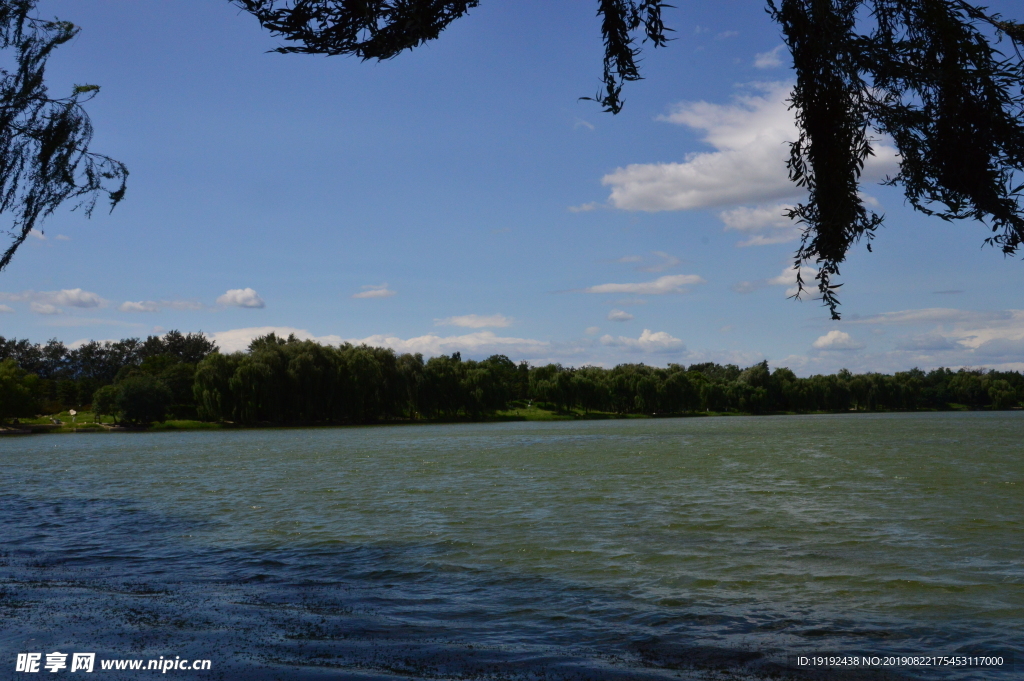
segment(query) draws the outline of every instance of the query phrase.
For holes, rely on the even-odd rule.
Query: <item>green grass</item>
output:
[[[653,418],[651,414],[622,414],[610,412],[584,412],[581,408],[562,412],[556,410],[544,402],[544,408],[535,403],[519,403],[518,407],[498,412],[485,420],[502,421],[555,421]],[[92,412],[78,412],[73,422],[68,410],[59,413],[28,419],[20,419],[20,426],[6,425],[7,429],[31,430],[38,433],[105,432],[115,428],[114,419],[108,415],[102,418],[101,423],[97,423]],[[161,423],[155,423],[145,428],[131,428],[131,430],[144,431],[213,430],[244,427],[238,424],[206,422],[195,420],[169,420]],[[731,416],[745,415],[739,412],[696,412],[684,414],[659,414],[654,417],[680,417]],[[468,422],[473,420],[464,417],[455,419],[435,419],[419,421],[408,421],[402,420],[382,423],[394,424]],[[950,404],[952,410],[967,410],[966,405]],[[271,424],[261,424],[255,427],[305,427],[301,426],[279,426]],[[52,423],[51,418],[59,419],[63,424],[57,425]],[[329,428],[331,424],[319,424]],[[5,426],[0,426],[0,431],[4,430]]]
[[[21,428],[40,432],[59,433],[108,431],[115,426],[113,418],[109,416],[102,417],[102,423],[97,423],[93,412],[78,412],[73,423],[69,411],[29,419],[20,419]],[[497,412],[492,418],[499,421],[562,421],[587,419],[650,418],[650,415],[626,415],[603,412],[594,412],[586,413],[580,409],[575,409],[565,412],[542,408],[534,404]],[[137,430],[158,431],[196,430],[212,430],[239,427],[233,424],[216,423],[193,420],[169,420],[161,423],[155,423],[146,428]],[[52,424],[51,417],[62,421],[61,425]],[[443,420],[431,420],[425,423],[445,421]],[[455,419],[460,422],[469,419]]]
[[[91,412],[78,412],[74,418],[67,410],[56,414],[45,415],[34,418],[23,418],[19,420],[22,427],[38,431],[43,430],[47,432],[79,432],[91,430],[105,430],[104,426],[96,422],[95,415]],[[102,424],[109,426],[113,424],[113,419],[107,416],[102,419]],[[60,425],[53,424],[51,419],[56,419],[62,421]]]
[[[55,418],[70,424],[72,417],[68,411],[64,411],[56,414],[44,415],[32,419],[26,418],[19,419],[22,424],[29,424],[38,425],[51,423],[50,418]],[[85,422],[92,422],[94,419],[92,412],[79,412],[76,417],[76,421]]]
[[[110,416],[104,416],[98,423],[93,412],[78,412],[73,420],[71,415],[67,410],[59,413],[40,416],[35,418],[23,418],[19,420],[21,429],[27,429],[37,432],[63,433],[78,432],[106,432],[115,426],[114,419]],[[206,430],[224,428],[224,424],[205,422],[194,420],[170,420],[153,424],[144,430],[162,431],[177,430]],[[60,425],[53,424],[52,419],[56,419],[62,421]],[[11,424],[6,425],[10,428],[19,428]]]

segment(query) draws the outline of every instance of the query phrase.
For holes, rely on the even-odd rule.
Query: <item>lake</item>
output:
[[[98,658],[209,658],[211,671],[171,670],[169,675],[197,679],[648,679],[769,677],[802,656],[1003,656],[1004,667],[902,667],[820,675],[798,671],[797,678],[1013,678],[1024,662],[1024,412],[700,418],[29,436],[0,438],[0,648],[6,666],[23,652],[95,652]],[[149,678],[146,674],[105,670],[101,678]]]

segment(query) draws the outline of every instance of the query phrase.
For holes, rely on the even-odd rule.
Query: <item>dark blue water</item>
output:
[[[17,652],[97,652],[97,659],[210,658],[211,671],[169,671],[170,676],[235,679],[660,679],[673,678],[1015,678],[1009,659],[1024,653],[1024,445],[1024,413],[697,419],[22,437],[0,439],[0,649],[12,677]],[[1004,667],[894,667],[813,673],[791,667],[791,656],[815,653],[854,655],[1003,655]],[[104,678],[144,678],[160,672],[96,671]]]

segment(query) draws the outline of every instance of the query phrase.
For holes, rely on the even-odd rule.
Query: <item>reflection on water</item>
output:
[[[695,419],[25,437],[0,440],[0,543],[0,645],[6,664],[24,651],[96,651],[101,658],[174,656],[211,658],[214,668],[193,678],[476,678],[609,679],[760,677],[778,673],[791,653],[1024,654],[1024,567],[1020,564],[1024,516],[1024,414],[1018,412]],[[901,670],[902,677],[975,679],[1012,677],[1013,670]]]

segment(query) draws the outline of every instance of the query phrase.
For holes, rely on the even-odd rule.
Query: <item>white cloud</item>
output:
[[[681,339],[676,338],[665,332],[653,332],[648,329],[644,329],[640,337],[636,339],[622,336],[614,337],[610,335],[605,335],[600,338],[600,343],[606,346],[617,347],[636,352],[648,352],[652,353],[671,352],[681,352],[686,349]]]
[[[55,238],[57,240],[66,241],[70,241],[71,237],[62,234],[58,234]]]
[[[883,313],[867,317],[853,319],[851,323],[879,325],[920,326],[936,326],[927,336],[934,344],[936,335],[956,343],[958,348],[989,357],[1016,357],[1016,362],[1024,358],[1024,351],[1015,355],[1017,343],[1024,341],[1024,310],[981,311],[946,308],[927,308]],[[912,337],[901,342],[905,346],[912,346],[919,341]]]
[[[41,314],[60,314],[63,307],[93,308],[104,307],[108,302],[95,293],[76,288],[57,291],[24,291],[20,293],[0,293],[0,300],[13,301],[31,301],[30,309],[34,312]]]
[[[789,267],[782,270],[782,272],[779,276],[766,280],[765,284],[776,286],[786,286],[785,296],[790,297],[796,295],[799,291],[797,284],[798,269]],[[817,270],[810,267],[804,267],[800,269],[805,287],[811,290],[815,290],[814,285],[814,278],[817,274]]]
[[[785,267],[778,276],[774,276],[770,279],[763,279],[751,282],[738,282],[731,287],[734,292],[743,294],[752,293],[767,286],[785,286],[785,297],[795,296],[799,290],[797,286],[797,270],[792,267]],[[813,267],[805,265],[800,269],[803,273],[805,292],[812,294],[817,290],[814,284],[814,277],[819,271]]]
[[[851,337],[848,333],[837,330],[833,330],[820,337],[812,344],[815,349],[824,350],[836,350],[841,351],[861,349],[865,346]]]
[[[780,275],[771,279],[768,279],[766,283],[770,285],[787,286],[786,295],[790,296],[794,295],[798,292],[797,279],[798,270],[794,268],[785,268]]]
[[[224,352],[244,351],[253,339],[273,332],[282,338],[292,335],[301,340],[312,340],[322,344],[335,346],[347,343],[377,347],[388,347],[400,353],[421,353],[428,356],[461,352],[477,355],[504,354],[512,353],[521,356],[533,356],[550,351],[549,342],[513,337],[499,337],[491,331],[481,331],[458,336],[443,337],[431,334],[407,339],[381,334],[358,339],[345,339],[336,335],[315,336],[306,330],[290,327],[279,327],[268,326],[237,329],[208,334]]]
[[[106,303],[101,297],[94,293],[82,290],[81,288],[67,289],[56,292],[38,294],[43,298],[56,305],[68,306],[82,308],[90,308],[101,307]]]
[[[893,349],[876,353],[817,352],[809,355],[788,357],[772,365],[788,366],[801,375],[824,372],[832,372],[844,367],[856,372],[874,371],[893,372],[915,367],[927,370],[942,366],[953,368],[968,366],[1006,371],[1024,371],[1024,310],[981,311],[944,308],[929,308],[917,310],[905,310],[864,317],[843,323],[874,326],[871,330],[894,329],[924,327],[920,332],[912,333],[896,339]]]
[[[756,68],[763,69],[776,68],[782,65],[782,55],[785,49],[785,45],[780,45],[767,52],[761,53],[757,53],[753,64]]]
[[[1024,312],[1019,310],[991,311],[979,311],[948,308],[924,308],[889,312],[863,317],[854,317],[848,320],[852,323],[871,324],[903,325],[958,323],[963,324],[980,324],[1010,322],[1020,319]]]
[[[721,40],[730,38],[738,36],[739,32],[735,30],[728,30],[723,32],[718,33],[715,37],[717,40]]]
[[[1,304],[0,305],[0,313],[13,313],[14,309],[9,306]]]
[[[748,239],[737,244],[741,247],[767,245],[790,242],[799,238],[802,230],[796,223],[786,216],[786,212],[794,207],[790,204],[783,203],[768,206],[748,207],[740,207],[719,213],[719,217],[724,224],[726,231],[736,231],[750,235]]]
[[[762,83],[751,86],[762,91],[764,95],[740,94],[730,106],[705,102],[681,103],[662,120],[705,132],[704,140],[717,151],[689,154],[682,163],[633,164],[616,170],[603,178],[601,183],[611,187],[610,203],[619,209],[648,211],[685,210],[740,204],[759,203],[804,195],[804,191],[789,181],[786,165],[790,142],[798,138],[794,114],[787,102],[789,86],[782,83]],[[896,170],[895,150],[887,145],[875,144],[876,155],[866,161],[863,180],[879,179]]]
[[[501,353],[531,354],[549,350],[550,343],[542,341],[512,337],[500,337],[489,331],[481,331],[459,336],[440,337],[432,334],[406,339],[393,336],[375,335],[360,339],[349,339],[351,343],[382,347],[389,347],[398,352],[421,353],[428,355],[448,354],[458,351],[480,355]]]
[[[1024,371],[1024,341],[1015,347],[1009,344],[990,355],[960,348],[952,350],[941,349],[931,350],[898,349],[879,353],[851,352],[819,352],[809,355],[794,355],[772,362],[772,366],[786,366],[792,369],[799,375],[805,376],[817,373],[832,373],[844,367],[856,373],[873,372],[891,373],[916,367],[927,371],[942,366],[951,368],[970,367],[1009,371]]]
[[[487,316],[472,314],[468,315],[456,316],[441,319],[435,319],[435,325],[440,326],[455,326],[469,328],[484,328],[489,327],[502,328],[510,326],[515,321],[511,318],[498,314]]]
[[[139,302],[126,301],[118,307],[119,311],[126,312],[157,312],[160,308],[159,304],[153,301],[137,301]]]
[[[66,347],[70,350],[76,350],[87,344],[95,342],[99,344],[116,343],[122,339],[117,339],[109,338],[105,339],[89,338],[82,338],[66,344]]]
[[[608,313],[607,318],[609,321],[624,322],[634,319],[633,315],[622,310],[614,309]]]
[[[568,209],[571,212],[576,213],[583,212],[587,212],[595,210],[598,206],[598,202],[590,202],[575,206],[569,206]]]
[[[0,300],[17,301],[28,301],[32,303],[31,309],[42,314],[60,314],[63,307],[92,308],[106,307],[109,302],[95,293],[76,288],[48,292],[26,291],[19,293],[0,293]],[[154,312],[160,309],[190,310],[203,309],[203,304],[193,300],[177,300],[163,301],[126,301],[117,307],[121,312]],[[222,304],[234,304],[246,307],[263,307],[263,302],[252,289],[241,289],[228,292],[217,300]]]
[[[118,307],[119,311],[126,312],[156,312],[162,309],[185,310],[196,310],[204,308],[203,304],[197,301],[177,300],[172,301],[126,301]],[[246,305],[243,307],[260,307],[263,305]],[[217,301],[222,304],[226,304],[222,300],[227,294]]]
[[[48,303],[44,303],[33,301],[30,305],[31,311],[37,314],[48,315],[53,315],[60,314],[62,310],[54,305]]]
[[[688,290],[683,286],[706,283],[704,279],[697,275],[667,275],[650,282],[617,284],[613,283],[597,285],[583,290],[587,293],[623,293],[641,295],[655,295],[675,293],[684,293]]]
[[[876,209],[881,207],[881,203],[878,199],[873,196],[862,191],[858,191],[858,196],[862,202],[866,205]]]
[[[686,362],[692,364],[696,363],[713,362],[720,364],[733,364],[746,367],[758,363],[766,358],[762,353],[736,350],[695,350],[687,353],[685,358]]]
[[[396,291],[390,290],[386,282],[380,285],[368,285],[360,287],[363,289],[360,293],[353,294],[351,297],[355,299],[384,298],[396,295]]]
[[[338,335],[316,336],[304,329],[268,326],[224,331],[210,335],[224,351],[244,350],[253,338],[274,332],[283,337],[293,334],[297,337],[332,345],[348,343],[390,347],[399,352],[420,352],[428,356],[459,351],[475,358],[496,354],[506,354],[515,360],[526,359],[535,363],[555,362],[612,366],[639,353],[649,353],[651,364],[663,364],[670,361],[735,363],[745,367],[764,359],[762,354],[735,350],[687,351],[682,341],[665,332],[656,333],[646,329],[637,337],[603,335],[597,326],[589,327],[579,339],[564,342],[500,336],[489,330],[449,336],[430,334],[409,338],[386,334],[357,338],[344,338]],[[901,371],[916,366],[927,369],[943,366],[983,366],[1005,370],[1024,370],[1024,311],[987,312],[947,310],[942,314],[932,314],[929,318],[969,320],[944,324],[935,330],[922,329],[920,335],[888,342],[897,344],[891,349],[869,354],[849,332],[823,333],[808,353],[771,361],[773,367],[788,366],[801,375],[836,371],[844,366],[855,371]],[[912,311],[886,314],[885,319],[920,317]],[[60,316],[53,318],[53,323],[78,322],[80,318]],[[873,337],[873,345],[883,342],[886,337]],[[892,324],[881,328],[899,328]]]
[[[935,332],[914,336],[900,340],[897,344],[897,349],[918,352],[935,352],[940,351],[955,350],[961,347],[948,338]]]
[[[228,330],[205,335],[216,343],[222,352],[233,352],[245,350],[253,339],[273,333],[280,337],[286,338],[291,335],[295,335],[299,340],[313,340],[324,345],[341,345],[344,341],[338,336],[332,335],[317,337],[305,330],[292,327],[268,326]]]
[[[247,308],[265,308],[265,302],[253,288],[245,288],[243,289],[233,289],[229,290],[224,294],[217,298],[216,302],[220,305]]]
[[[1011,361],[1024,359],[1024,338],[1011,339],[1007,338],[998,338],[992,340],[986,341],[975,347],[973,354],[989,361],[996,359],[1001,359],[1005,361]]]
[[[40,231],[34,229],[31,229],[28,235],[42,241],[46,241],[47,237]]]

